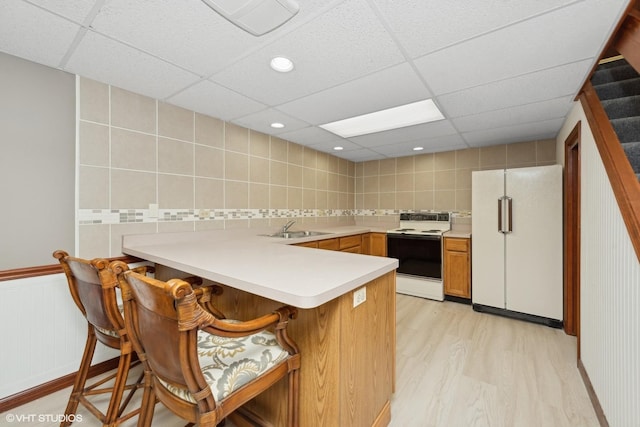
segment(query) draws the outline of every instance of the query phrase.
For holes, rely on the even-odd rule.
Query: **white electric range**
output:
[[[397,292],[410,295],[442,301],[444,300],[444,293],[442,275],[442,260],[443,256],[442,239],[442,234],[450,229],[450,214],[446,212],[422,212],[418,213],[404,213],[400,215],[400,228],[387,231],[387,246],[388,256],[399,259],[399,266],[397,270]]]

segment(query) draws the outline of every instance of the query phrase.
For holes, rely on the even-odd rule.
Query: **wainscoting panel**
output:
[[[3,282],[0,285],[0,321],[2,325],[2,350],[0,354],[0,366],[4,367],[0,372],[0,399],[71,373],[77,371],[85,344],[87,331],[86,322],[73,301],[64,274],[57,274]],[[93,364],[118,356],[118,352],[107,348],[98,342]]]
[[[582,171],[581,242],[581,358],[610,426],[637,426],[640,419],[640,408],[637,403],[640,390],[640,265],[636,256],[595,144],[588,138],[584,138],[582,146]]]

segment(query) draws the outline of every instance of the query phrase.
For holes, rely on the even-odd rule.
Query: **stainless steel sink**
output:
[[[313,231],[289,231],[285,232],[279,232],[269,235],[265,236],[272,237],[285,238],[285,239],[309,237],[330,234],[332,233]]]

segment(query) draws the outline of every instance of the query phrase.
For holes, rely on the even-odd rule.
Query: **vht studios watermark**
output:
[[[35,422],[49,422],[53,423],[72,422],[82,422],[83,418],[82,414],[23,414],[7,413],[5,416],[5,420],[10,423]]]

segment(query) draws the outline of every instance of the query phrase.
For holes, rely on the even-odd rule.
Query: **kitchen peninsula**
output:
[[[123,236],[123,252],[155,263],[158,278],[165,280],[186,275],[196,275],[222,285],[225,293],[217,297],[216,304],[229,318],[245,319],[263,315],[285,303],[299,308],[298,318],[290,322],[289,331],[300,347],[302,364],[300,374],[300,426],[386,426],[390,420],[390,400],[395,384],[395,273],[398,263],[396,259],[296,246],[315,240],[332,239],[359,235],[368,236],[369,229],[361,227],[336,227],[329,229],[316,229],[329,234],[295,239],[287,239],[264,236],[274,230],[220,230]],[[253,408],[278,426],[284,425],[286,383],[282,381],[251,403]],[[354,292],[366,289],[366,299],[355,307]]]

